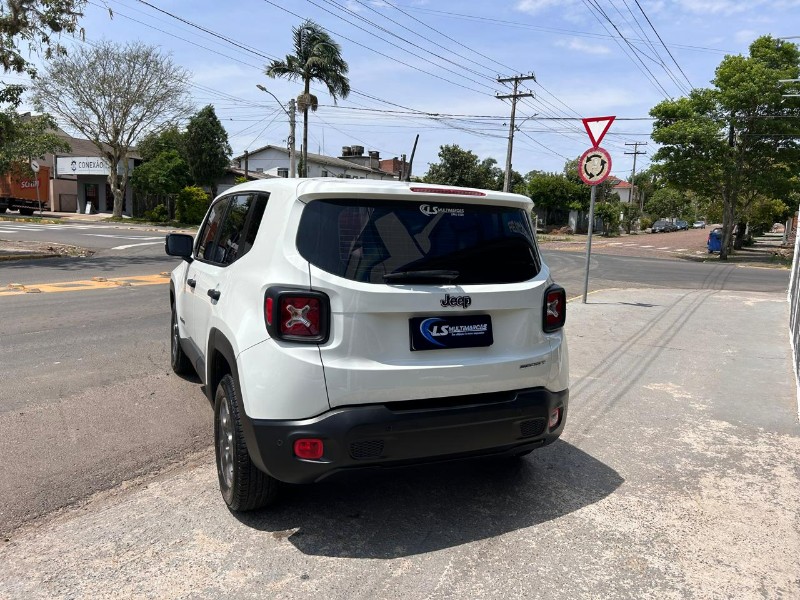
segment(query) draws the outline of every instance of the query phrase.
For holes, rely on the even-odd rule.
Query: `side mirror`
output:
[[[194,242],[194,238],[190,235],[184,234],[171,233],[166,236],[165,241],[165,251],[167,255],[180,257],[188,262],[192,262],[192,255]]]

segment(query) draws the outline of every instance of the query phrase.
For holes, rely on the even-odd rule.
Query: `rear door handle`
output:
[[[214,300],[219,300],[219,299],[221,295],[220,291],[219,291],[215,289],[209,289],[207,292],[208,296]]]
[[[191,288],[195,288],[196,284],[196,280],[194,279],[187,279],[187,283]]]

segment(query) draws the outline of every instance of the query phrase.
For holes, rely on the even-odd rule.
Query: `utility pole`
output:
[[[297,177],[296,170],[295,134],[296,120],[296,102],[294,98],[289,101],[289,110],[287,110],[276,96],[261,84],[255,84],[258,89],[272,96],[278,103],[282,110],[286,113],[289,118],[290,132],[287,142],[289,149],[290,166],[289,169],[289,177],[293,178]]]
[[[518,98],[533,97],[535,93],[529,92],[524,92],[520,93],[518,90],[520,82],[530,80],[536,80],[534,73],[529,74],[497,79],[498,83],[506,83],[513,82],[514,85],[512,94],[496,95],[497,99],[511,99],[512,101],[509,131],[509,135],[507,153],[504,183],[503,191],[510,192],[511,182],[512,155],[513,147],[514,127],[516,104]]]
[[[636,191],[635,181],[636,167],[636,161],[637,155],[646,154],[642,151],[638,151],[638,147],[641,145],[647,145],[647,142],[639,142],[627,143],[626,141],[625,146],[634,146],[634,152],[624,152],[625,155],[634,155],[631,179],[632,186],[631,191],[632,196],[630,200],[633,200],[633,196]],[[643,214],[643,197],[640,201],[640,215]]]
[[[290,134],[288,140],[290,159],[290,178],[294,178],[297,177],[296,168],[295,133],[296,121],[296,101],[293,97],[289,103]]]

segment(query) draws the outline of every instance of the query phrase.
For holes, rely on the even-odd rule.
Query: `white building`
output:
[[[333,177],[353,179],[375,179],[379,180],[396,178],[392,173],[381,170],[379,153],[371,150],[365,157],[363,146],[348,146],[343,148],[342,156],[338,158],[312,153],[308,153],[308,177]],[[234,164],[239,168],[247,171],[282,177],[289,177],[289,152],[287,148],[271,145],[267,145],[250,152],[234,157]],[[296,160],[299,166],[301,159],[301,153],[298,149],[296,153]]]

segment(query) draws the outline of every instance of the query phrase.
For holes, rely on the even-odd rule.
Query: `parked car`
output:
[[[654,233],[667,232],[671,230],[671,223],[665,220],[656,220],[651,227],[651,232]]]
[[[676,220],[674,224],[675,224],[677,230],[688,230],[689,226],[687,221],[681,220]]]
[[[697,220],[699,221],[695,221],[692,225],[692,228],[697,229],[705,229],[706,225],[705,221],[701,220]]]
[[[214,443],[220,491],[229,508],[238,511],[265,507],[275,499],[279,482],[313,483],[338,472],[485,456],[518,457],[555,441],[563,432],[568,404],[568,354],[564,332],[566,293],[555,282],[536,245],[530,218],[532,203],[526,196],[493,191],[401,182],[280,178],[243,183],[228,190],[212,202],[196,237],[173,233],[166,237],[166,254],[183,258],[170,277],[172,369],[179,374],[197,373],[214,408]]]

